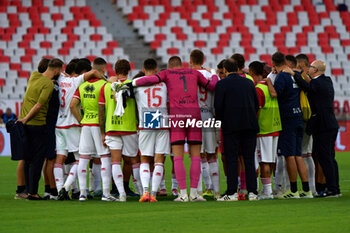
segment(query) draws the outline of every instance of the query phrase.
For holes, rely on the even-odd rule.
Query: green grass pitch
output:
[[[0,158],[0,233],[19,232],[77,232],[139,232],[265,232],[350,232],[350,153],[337,153],[337,160],[339,165],[341,190],[343,194],[343,198],[324,199],[278,200],[268,200],[252,202],[246,201],[219,203],[209,199],[207,203],[173,203],[172,197],[158,198],[159,203],[139,203],[137,198],[129,198],[127,203],[106,203],[96,199],[81,203],[77,201],[48,201],[32,202],[25,200],[13,200],[16,188],[16,162],[11,161],[9,157]],[[169,192],[171,183],[170,166],[170,160],[166,160],[166,182]],[[223,172],[221,172],[221,192],[226,188]],[[185,162],[188,169],[189,161],[186,157]],[[40,194],[43,192],[43,186],[41,182]]]

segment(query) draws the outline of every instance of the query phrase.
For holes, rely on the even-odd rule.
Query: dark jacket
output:
[[[312,113],[311,119],[309,121],[310,128],[309,129],[311,133],[319,133],[339,128],[334,112],[333,108],[334,94],[334,90],[331,78],[325,75],[321,75],[317,78],[311,80],[309,84],[301,77],[298,72],[294,77],[296,82],[301,89],[307,92],[307,96],[309,101]]]
[[[214,108],[215,106],[216,119],[222,121],[222,125],[223,133],[230,133],[240,131],[245,131],[249,130],[258,133],[259,129],[257,117],[257,113],[259,108],[259,104],[257,95],[255,87],[252,81],[246,78],[241,77],[237,74],[232,74],[227,77],[219,81],[216,86],[215,93]]]
[[[6,123],[6,129],[9,134],[10,134],[11,150],[11,159],[14,160],[23,160],[25,156],[26,136],[23,124],[21,122],[15,123],[17,121],[13,120],[11,120]]]

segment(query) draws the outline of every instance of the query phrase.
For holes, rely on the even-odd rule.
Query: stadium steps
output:
[[[131,61],[134,62],[136,70],[141,70],[144,59],[149,58],[153,58],[157,60],[158,64],[160,64],[160,58],[156,56],[155,51],[145,44],[143,39],[137,33],[123,16],[122,12],[117,9],[116,5],[112,3],[108,0],[91,0],[86,2],[92,9],[96,16],[112,35],[114,39],[119,42],[119,46],[123,48],[125,53],[128,54]]]

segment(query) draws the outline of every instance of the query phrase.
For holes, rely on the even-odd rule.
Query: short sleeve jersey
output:
[[[69,128],[75,126],[79,126],[78,122],[73,115],[70,110],[70,103],[72,99],[75,92],[81,83],[82,84],[84,81],[84,74],[81,75],[77,77],[70,77],[63,74],[62,73],[58,80],[59,90],[59,98],[60,104],[58,117],[56,125],[56,128]]]
[[[167,116],[167,88],[164,82],[160,82],[162,83],[155,84],[151,86],[146,86],[138,87],[134,89],[135,97],[137,105],[139,120],[139,129],[143,129],[144,117],[144,115],[146,112],[159,110],[160,114],[164,117]]]

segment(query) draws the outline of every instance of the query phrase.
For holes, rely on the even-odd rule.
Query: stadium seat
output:
[[[43,56],[59,57],[66,62],[75,57],[87,57],[92,60],[95,56],[102,56],[113,55],[114,49],[118,48],[118,57],[127,57],[124,53],[123,48],[119,48],[118,44],[96,18],[90,7],[86,5],[86,0],[64,1],[66,0],[42,1],[32,0],[24,1],[8,0],[0,2],[0,43],[1,47],[0,52],[0,67],[5,77],[17,78],[23,87],[25,86],[30,74],[37,65]],[[4,81],[1,77],[0,82],[0,86],[4,87],[0,92],[1,96],[16,98],[23,97],[25,88],[18,88],[15,93],[3,91],[4,90],[10,91],[9,85],[14,83]],[[144,20],[148,17],[144,13],[139,19]],[[109,62],[114,64],[115,60]]]

